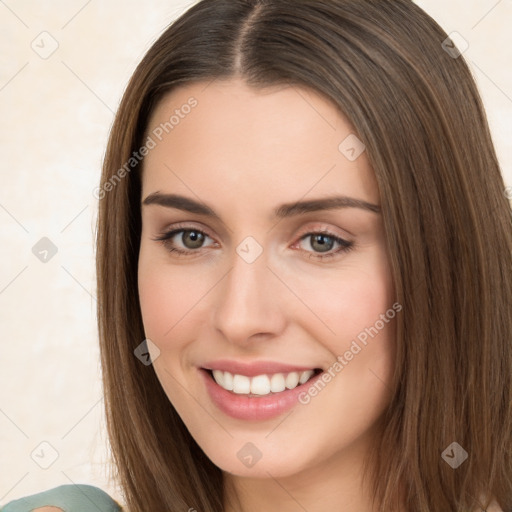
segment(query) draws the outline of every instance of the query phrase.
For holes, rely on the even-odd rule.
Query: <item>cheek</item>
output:
[[[180,320],[187,316],[193,306],[206,291],[201,288],[205,288],[203,280],[193,276],[183,267],[177,266],[171,267],[165,259],[167,257],[152,249],[148,248],[143,241],[139,257],[138,281],[139,298],[145,333],[148,338],[152,339],[163,349],[161,345],[165,340],[172,339],[176,342],[175,331],[177,325],[181,324]]]
[[[380,248],[367,254],[352,264],[341,265],[336,271],[319,274],[315,277],[306,276],[296,283],[296,289],[311,313],[306,316],[308,328],[316,339],[327,345],[332,353],[339,354],[349,350],[353,340],[359,340],[363,345],[367,340],[393,338],[391,320],[397,315],[393,307],[395,292],[385,250]]]
[[[143,243],[139,257],[138,280],[139,299],[145,335],[159,348],[159,356],[153,359],[153,368],[170,401],[177,406],[183,398],[179,392],[180,386],[176,383],[183,381],[182,357],[188,339],[193,339],[193,334],[185,329],[190,329],[189,320],[191,305],[197,302],[197,288],[191,287],[185,272],[171,271],[169,265],[153,252],[145,250]]]
[[[165,312],[172,311],[175,305],[172,294],[166,292],[166,287],[162,286],[163,276],[157,277],[157,272],[152,271],[149,267],[142,262],[139,265],[139,297],[142,317],[146,336],[155,341],[159,340],[170,327],[170,319]]]
[[[156,341],[162,339],[167,331],[172,328],[173,314],[178,306],[178,302],[176,294],[171,292],[171,287],[167,285],[168,279],[165,274],[156,271],[156,267],[152,268],[148,265],[142,263],[139,267],[139,297],[144,327],[146,336]]]
[[[317,407],[331,409],[335,426],[345,423],[345,427],[355,433],[376,419],[386,406],[390,398],[388,392],[394,367],[396,344],[396,318],[402,309],[394,300],[395,293],[385,251],[381,250],[374,253],[365,260],[361,259],[355,267],[346,266],[339,274],[316,284],[307,295],[307,281],[301,282],[301,291],[307,299],[312,314],[307,316],[308,320],[303,320],[303,328],[309,330],[312,338],[321,341],[331,354],[328,375],[324,375],[325,381],[304,398],[304,405],[315,401]],[[346,424],[347,414],[353,419],[351,425]],[[333,403],[339,403],[338,407],[332,408]]]

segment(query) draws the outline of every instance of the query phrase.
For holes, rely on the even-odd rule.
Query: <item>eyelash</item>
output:
[[[317,235],[325,235],[341,246],[338,250],[326,254],[306,252],[310,253],[309,259],[315,259],[324,261],[337,255],[348,252],[354,248],[354,243],[343,239],[325,230],[307,232],[299,238],[299,242],[309,237]],[[174,253],[181,257],[187,257],[195,253],[199,252],[200,248],[196,250],[191,249],[187,250],[184,250],[171,246],[171,239],[178,234],[188,232],[195,232],[205,236],[205,237],[212,238],[208,234],[201,230],[189,227],[188,228],[180,227],[164,233],[153,239],[152,240],[162,243],[170,253]]]

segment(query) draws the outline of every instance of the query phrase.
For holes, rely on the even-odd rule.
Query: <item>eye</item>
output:
[[[207,239],[214,240],[202,230],[190,228],[177,228],[164,233],[152,239],[163,243],[168,251],[179,256],[190,256],[208,246],[204,244]],[[353,248],[354,244],[335,235],[327,231],[317,231],[304,234],[295,245],[302,245],[304,241],[309,239],[309,247],[313,250],[311,251],[302,247],[302,251],[309,253],[308,258],[322,260],[333,257],[339,254],[347,252]],[[215,242],[209,246],[215,245]]]
[[[299,244],[309,238],[309,246],[313,249],[314,253],[306,249],[302,249],[310,253],[309,258],[324,259],[332,257],[338,254],[347,252],[353,248],[354,243],[343,239],[327,231],[321,231],[317,232],[311,232],[304,235],[299,239]],[[333,250],[337,245],[337,249],[333,251]]]
[[[185,229],[176,229],[166,232],[155,238],[153,240],[162,242],[170,252],[185,255],[191,254],[204,247],[204,243],[206,239],[213,240],[205,233],[198,229]]]

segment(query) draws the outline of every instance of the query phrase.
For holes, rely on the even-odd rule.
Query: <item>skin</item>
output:
[[[248,361],[269,360],[326,369],[350,348],[352,341],[390,309],[395,300],[381,214],[351,207],[309,213],[279,220],[271,217],[273,209],[283,203],[342,195],[380,205],[379,190],[365,152],[352,162],[337,148],[354,129],[331,103],[313,91],[298,86],[255,90],[237,79],[187,85],[173,91],[162,100],[150,119],[147,136],[193,96],[199,104],[146,155],[142,181],[142,200],[154,192],[181,194],[209,205],[222,220],[153,204],[141,206],[143,224],[138,277],[140,302],[146,336],[161,350],[153,367],[167,395],[190,432],[209,458],[224,472],[227,497],[225,511],[319,511],[330,510],[371,511],[370,494],[361,477],[361,465],[377,432],[376,423],[390,401],[389,390],[395,355],[395,323],[390,320],[317,396],[272,420],[248,422],[228,417],[211,402],[197,368],[209,360],[224,358]],[[323,254],[309,233],[324,230],[353,244],[353,248],[323,261],[313,257]],[[198,250],[181,232],[173,237],[174,246],[189,251],[189,255],[178,256],[156,237],[177,226],[204,231],[207,236]],[[237,254],[236,247],[249,235],[264,249],[251,265]],[[249,441],[262,453],[262,458],[250,468],[241,463],[236,453]],[[228,503],[236,492],[241,502],[236,508]],[[336,253],[340,246],[335,243],[329,252]]]

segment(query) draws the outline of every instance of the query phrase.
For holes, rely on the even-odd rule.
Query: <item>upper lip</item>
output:
[[[315,368],[319,368],[311,365],[293,365],[270,361],[258,361],[249,363],[245,362],[225,359],[226,360],[217,360],[205,363],[202,367],[208,370],[215,370],[228,371],[229,373],[242,375],[252,377],[264,374],[289,373],[294,372],[298,372],[317,369]]]

